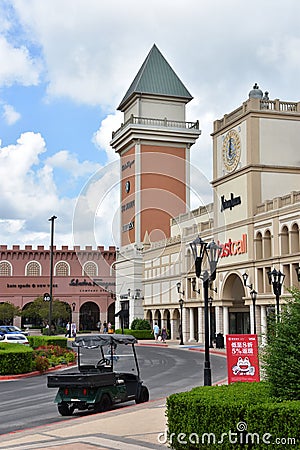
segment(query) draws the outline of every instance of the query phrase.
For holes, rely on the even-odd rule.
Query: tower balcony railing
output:
[[[277,113],[292,114],[300,114],[300,102],[289,102],[281,101],[278,99],[273,100],[265,99],[250,98],[241,105],[240,107],[228,114],[225,114],[223,118],[214,122],[214,132],[218,131],[224,127],[231,124],[235,121],[239,119],[244,115],[249,112],[254,111],[269,111]]]
[[[191,129],[199,130],[199,121],[193,122],[180,121],[172,120],[168,120],[167,118],[161,119],[141,117],[131,115],[129,119],[125,123],[121,124],[120,128],[112,133],[112,139],[120,132],[129,125],[139,125],[157,127],[179,128],[188,129],[193,130]]]

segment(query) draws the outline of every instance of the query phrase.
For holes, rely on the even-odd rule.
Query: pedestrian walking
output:
[[[162,342],[165,342],[167,340],[168,334],[166,328],[167,327],[163,327],[161,333]]]
[[[153,330],[154,336],[156,343],[158,340],[158,338],[160,330],[156,322],[154,326],[153,325]]]

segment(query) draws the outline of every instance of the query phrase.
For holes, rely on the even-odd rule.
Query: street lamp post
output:
[[[212,306],[213,298],[210,296],[208,300],[209,300],[209,320],[210,338],[210,348],[213,348],[213,328],[212,330],[213,322],[213,313]]]
[[[58,218],[54,215],[48,220],[51,221],[51,236],[50,257],[50,291],[49,312],[49,327],[48,332],[50,336],[51,334],[52,317],[53,297],[52,299],[53,291],[53,251],[54,231],[54,220]]]
[[[257,293],[253,288],[250,292],[251,297],[252,301],[253,309],[253,333],[256,334],[256,305]]]
[[[183,307],[184,301],[181,297],[179,300],[180,310],[180,345],[184,345],[183,338],[183,319]],[[176,286],[177,286],[177,292],[183,296],[185,295],[184,290],[182,291],[180,291],[181,287],[181,283],[179,281]]]
[[[197,278],[202,278],[204,295],[204,311],[205,345],[204,377],[204,386],[211,386],[211,373],[209,349],[209,299],[208,292],[210,283],[216,279],[216,268],[220,256],[221,248],[213,241],[209,243],[205,242],[199,236],[190,244],[195,262],[195,270]],[[202,265],[205,256],[208,258],[210,274],[207,269],[202,272]]]
[[[253,290],[253,285],[252,283],[248,285],[247,284],[248,274],[246,273],[242,274],[242,275],[244,283],[244,286],[249,288],[250,290],[250,294],[252,301],[253,320],[253,333],[256,334],[256,306],[257,292],[254,288]]]
[[[274,270],[269,272],[268,273],[269,284],[273,286],[273,292],[276,297],[276,308],[277,322],[279,322],[280,310],[280,299],[282,288],[283,283],[285,276],[280,270],[278,272],[276,269],[272,269]]]

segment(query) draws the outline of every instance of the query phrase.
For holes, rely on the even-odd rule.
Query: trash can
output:
[[[223,334],[219,333],[218,333],[216,337],[216,348],[221,349],[225,348],[224,347],[224,338]]]

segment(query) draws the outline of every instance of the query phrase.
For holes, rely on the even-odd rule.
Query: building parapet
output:
[[[199,130],[199,121],[192,122],[169,120],[166,118],[162,119],[150,118],[140,117],[132,115],[125,123],[121,124],[120,128],[117,130],[112,132],[112,139],[125,128],[131,124],[136,125],[150,126],[161,127],[176,128],[192,129]]]
[[[171,226],[174,225],[188,221],[192,219],[198,218],[202,216],[204,216],[210,213],[212,214],[213,212],[213,203],[203,206],[199,206],[198,208],[186,213],[180,214],[180,215],[176,217],[171,219]]]
[[[262,99],[254,98],[249,98],[247,101],[243,102],[242,106],[241,106],[230,113],[229,114],[225,114],[223,118],[218,120],[214,121],[214,133],[215,133],[222,129],[231,124],[236,120],[243,116],[247,113],[251,111],[272,111],[280,113],[284,113],[289,114],[294,113],[300,114],[300,102],[290,102],[280,101],[279,99],[271,100]]]
[[[61,251],[76,252],[80,251],[81,252],[91,252],[89,251],[96,252],[116,252],[116,247],[110,245],[108,249],[103,248],[105,247],[103,246],[99,246],[95,249],[92,248],[92,246],[85,246],[85,248],[81,248],[80,246],[75,246],[72,248],[63,245],[60,250],[55,246],[53,246],[53,251],[59,252]],[[38,245],[36,249],[31,245],[25,245],[24,249],[20,248],[20,245],[13,245],[11,249],[6,245],[0,245],[0,250],[3,251],[21,251],[25,252],[30,251],[50,251],[50,247],[46,248],[42,245]]]
[[[263,203],[258,205],[256,214],[259,214],[271,211],[272,210],[276,210],[280,208],[294,204],[300,202],[300,191],[294,191],[289,194],[285,195],[281,197],[277,197],[271,200],[267,200]]]

